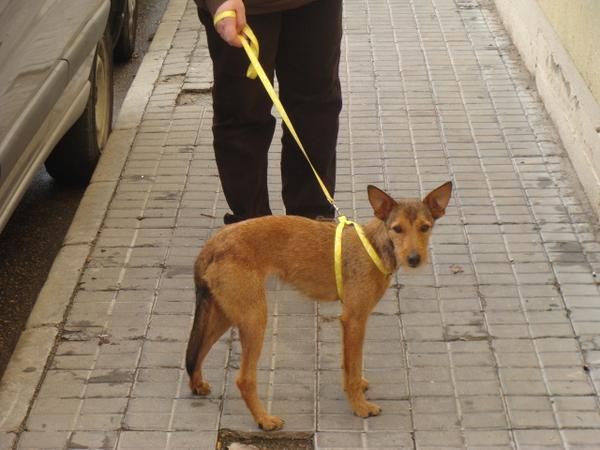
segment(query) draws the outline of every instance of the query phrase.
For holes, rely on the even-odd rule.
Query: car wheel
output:
[[[62,183],[84,185],[88,183],[94,171],[102,151],[105,146],[109,136],[112,124],[113,96],[113,78],[110,34],[106,31],[102,40],[98,43],[89,80],[91,85],[90,94],[86,107],[83,113],[61,140],[47,159],[45,164],[48,172],[55,180]]]
[[[124,18],[121,33],[114,49],[114,57],[117,62],[126,62],[130,60],[135,50],[135,46],[137,25],[137,18],[138,14],[137,9],[137,0],[125,0],[125,5]]]

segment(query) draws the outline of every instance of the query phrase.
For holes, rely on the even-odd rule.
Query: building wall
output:
[[[597,47],[600,40],[600,0],[493,0],[505,26],[534,80],[539,94],[560,135],[562,141],[595,213],[600,217],[600,100],[600,55]]]
[[[566,50],[597,101],[600,101],[600,44],[600,0],[537,0],[540,7],[556,32],[559,39]]]

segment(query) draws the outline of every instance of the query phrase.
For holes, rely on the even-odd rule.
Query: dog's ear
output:
[[[372,185],[368,185],[368,197],[370,202],[372,206],[376,217],[383,221],[386,220],[393,207],[397,204],[388,194],[376,187]]]
[[[445,210],[449,202],[451,196],[452,188],[452,182],[449,181],[438,187],[429,193],[423,201],[430,211],[434,220],[436,220],[441,217],[445,215]]]

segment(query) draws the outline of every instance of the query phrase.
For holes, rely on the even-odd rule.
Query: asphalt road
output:
[[[43,168],[37,174],[34,180],[8,224],[0,235],[0,377],[4,371],[40,290],[46,279],[56,254],[59,250],[84,192],[82,188],[65,187],[56,184]],[[136,51],[130,64],[114,65],[115,118],[159,23],[168,0],[138,0],[139,10]]]

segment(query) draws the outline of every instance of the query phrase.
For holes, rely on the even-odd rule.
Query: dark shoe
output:
[[[223,220],[225,225],[227,225],[243,221],[245,219],[243,218],[230,213],[226,213]]]

